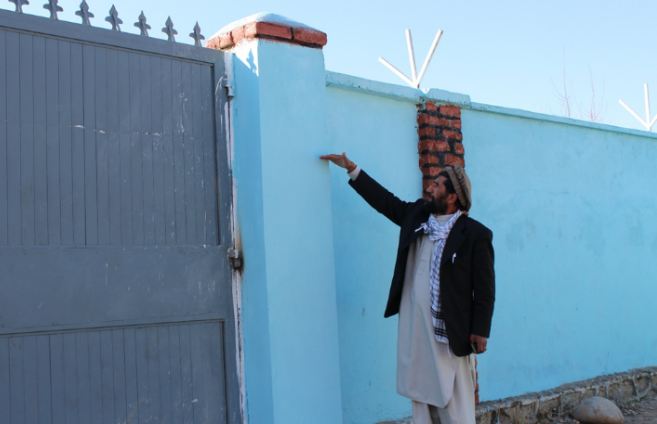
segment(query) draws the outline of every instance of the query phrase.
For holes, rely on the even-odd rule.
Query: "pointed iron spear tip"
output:
[[[175,42],[175,35],[179,33],[174,29],[174,25],[169,15],[166,22],[165,27],[161,29],[163,30],[161,31],[168,35],[168,41],[173,42]]]
[[[10,0],[8,1],[15,4],[15,12],[19,13],[23,13],[22,5],[28,5],[30,1],[26,0]]]
[[[89,12],[89,7],[86,1],[87,0],[83,0],[80,4],[80,6],[79,10],[75,12],[75,15],[80,16],[82,20],[82,24],[85,25],[90,26],[90,18],[94,17],[93,13]]]
[[[110,10],[110,16],[106,17],[105,20],[110,23],[111,23],[112,27],[112,30],[120,32],[121,31],[120,26],[123,22],[118,16],[118,12],[114,5],[113,4]]]
[[[146,20],[147,21],[143,11],[142,10],[138,18],[138,22],[134,22],[134,26],[139,28],[140,30],[140,35],[144,36],[148,36],[148,30],[151,29],[151,26],[147,24]]]
[[[57,13],[63,11],[62,7],[58,5],[58,0],[48,0],[48,3],[43,5],[43,8],[49,10],[50,12],[50,19],[57,20],[58,20],[58,18]]]
[[[200,47],[202,46],[201,41],[202,40],[206,38],[201,34],[201,29],[198,23],[197,21],[193,29],[193,32],[188,35],[193,38],[195,41],[195,46]]]

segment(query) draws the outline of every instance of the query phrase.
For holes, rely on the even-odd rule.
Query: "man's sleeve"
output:
[[[477,335],[488,338],[490,333],[495,297],[494,253],[492,243],[492,231],[486,230],[483,237],[481,237],[475,242],[473,257],[473,307],[472,326],[471,333]]]
[[[408,209],[413,203],[402,201],[391,193],[372,178],[362,169],[358,169],[359,171],[355,179],[350,179],[349,184],[372,207],[396,224],[400,226]]]

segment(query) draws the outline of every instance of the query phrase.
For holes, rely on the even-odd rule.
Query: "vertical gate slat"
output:
[[[120,150],[121,130],[119,120],[119,98],[117,52],[114,50],[107,50],[107,71],[106,75],[107,87],[107,107],[106,111],[108,128],[112,130],[108,132],[107,141],[109,144],[107,149],[108,157],[108,197],[109,245],[121,245],[121,209]]]
[[[93,421],[101,423],[105,413],[102,393],[104,382],[102,377],[101,344],[101,338],[99,332],[86,332],[88,347],[88,357],[87,361],[88,367],[88,378],[90,391],[91,395],[90,412]]]
[[[162,61],[162,67],[163,71],[160,76],[160,83],[162,88],[163,130],[163,137],[164,161],[163,166],[164,172],[163,183],[165,191],[164,204],[166,245],[175,245],[177,228],[176,223],[175,196],[174,190],[175,186],[174,141],[174,135],[175,127],[173,124],[175,120],[173,113],[173,85],[172,77],[173,61],[163,58]]]
[[[125,348],[124,333],[122,329],[115,329],[111,331],[112,343],[112,371],[113,375],[112,379],[113,383],[114,411],[115,422],[122,423],[127,423],[127,396],[126,389],[127,387],[125,361]]]
[[[203,192],[205,184],[203,170],[203,155],[202,151],[203,147],[201,134],[203,123],[201,111],[199,107],[201,104],[201,98],[199,82],[200,80],[200,65],[196,64],[190,64],[191,71],[190,86],[191,95],[190,102],[191,131],[193,171],[192,176],[193,186],[193,201],[191,204],[194,220],[194,224],[196,237],[193,241],[194,244],[205,244],[205,235],[203,231],[206,211],[205,211],[203,199]]]
[[[71,409],[78,411],[77,421],[81,424],[88,422],[92,422],[95,418],[95,414],[99,409],[98,401],[94,382],[99,381],[94,376],[92,359],[93,345],[88,332],[81,332],[75,334],[73,343],[67,346],[68,355],[67,362],[75,374],[76,378],[75,385],[71,388],[70,393],[73,397],[69,400],[71,405]]]
[[[115,404],[116,400],[114,396],[114,376],[113,370],[115,365],[113,361],[113,346],[112,332],[108,330],[99,331],[99,345],[100,349],[99,360],[99,365],[101,373],[100,384],[100,392],[102,403],[102,419],[98,421],[104,424],[113,424],[117,422],[115,415]]]
[[[8,245],[19,245],[22,241],[22,218],[20,206],[20,189],[21,185],[20,170],[20,91],[19,87],[20,79],[20,40],[19,33],[6,33],[6,57],[7,81],[6,85],[7,123],[7,185],[8,229]]]
[[[136,54],[129,54],[129,58],[124,59],[130,61],[130,112],[131,126],[130,130],[131,138],[130,146],[131,172],[130,176],[132,199],[132,209],[131,213],[133,225],[132,242],[138,245],[144,245],[144,216],[143,183],[143,155],[141,143],[141,127],[142,123],[141,108],[141,98],[140,57]]]
[[[38,411],[40,401],[38,394],[37,363],[37,348],[36,337],[32,336],[21,337],[23,344],[23,365],[24,385],[25,407],[25,423],[37,423]]]
[[[8,337],[0,338],[0,409],[5,417],[12,415],[11,398],[11,383],[10,381],[11,369],[9,339]]]
[[[136,345],[136,330],[133,328],[123,329],[124,349],[124,360],[126,383],[127,415],[126,424],[135,424],[139,423],[140,416],[139,393],[139,387],[140,387],[138,370],[137,369],[138,365]]]
[[[73,166],[73,148],[72,141],[75,133],[80,131],[74,128],[72,111],[73,103],[72,83],[77,84],[73,79],[75,73],[72,69],[71,43],[58,40],[57,45],[58,64],[57,69],[59,77],[57,82],[59,98],[57,106],[59,111],[58,115],[59,137],[59,174],[60,200],[59,204],[60,214],[60,226],[61,240],[64,245],[72,245],[75,241],[74,219]]]
[[[160,394],[161,420],[161,424],[177,424],[171,419],[175,410],[173,405],[172,388],[172,372],[175,368],[171,361],[171,353],[169,337],[169,330],[170,326],[160,326],[154,329],[157,333],[157,355],[159,359],[159,365],[158,374],[160,378],[158,390]]]
[[[197,240],[196,231],[196,222],[194,214],[194,184],[193,177],[194,173],[193,142],[192,97],[191,69],[192,64],[188,63],[182,63],[183,107],[183,111],[182,115],[183,123],[183,134],[184,168],[185,172],[184,179],[184,202],[186,222],[185,225],[187,234],[186,241],[187,244],[192,244]]]
[[[66,386],[63,335],[48,335],[50,350],[50,359],[51,363],[50,372],[51,387],[52,417],[53,424],[66,423],[66,417],[65,392]]]
[[[158,345],[158,338],[157,327],[149,327],[145,329],[145,344],[144,348],[147,353],[147,361],[146,368],[148,373],[150,406],[152,422],[160,422],[162,410],[161,407],[161,384],[159,372],[161,357],[159,356]]]
[[[61,233],[60,160],[61,139],[59,125],[60,108],[59,85],[58,81],[60,77],[59,68],[58,41],[54,39],[47,39],[45,47],[45,57],[46,99],[44,103],[46,114],[46,153],[47,161],[46,165],[47,191],[47,237],[49,244],[58,245],[62,243]]]
[[[20,180],[21,192],[20,207],[22,218],[22,244],[27,245],[35,245],[35,200],[34,157],[34,130],[32,118],[34,111],[34,97],[33,80],[34,76],[33,53],[33,36],[25,34],[20,34],[20,142]]]
[[[85,245],[86,241],[85,183],[85,162],[84,107],[84,99],[83,84],[84,80],[82,46],[78,44],[71,44],[71,119],[72,134],[71,139],[72,201],[73,209],[72,214],[74,245]]]
[[[93,84],[95,88],[94,99],[94,109],[95,115],[94,132],[96,144],[96,181],[97,203],[98,242],[101,246],[110,244],[110,223],[109,212],[110,208],[109,197],[109,154],[110,150],[109,141],[110,133],[107,116],[107,106],[109,94],[108,90],[107,71],[107,49],[95,49],[94,65],[95,69],[94,78],[95,80]]]
[[[141,98],[140,140],[143,163],[143,174],[141,183],[143,190],[144,214],[144,243],[148,245],[155,245],[155,228],[154,191],[154,177],[153,168],[154,156],[152,114],[152,97],[153,61],[150,56],[142,55],[140,58],[140,82]]]
[[[144,328],[140,328],[135,331],[136,365],[138,386],[139,422],[154,422],[153,418],[152,401],[150,397],[151,389],[151,383],[149,369],[149,352],[147,342],[146,331]]]
[[[34,191],[35,213],[35,245],[45,245],[49,244],[48,235],[48,192],[46,124],[46,39],[42,37],[33,37],[33,44],[33,104],[32,125],[34,137]]]
[[[173,140],[174,172],[175,170],[174,182],[175,224],[176,244],[186,244],[187,240],[187,235],[185,211],[185,162],[183,138],[184,130],[184,121],[182,105],[184,93],[182,83],[182,64],[178,61],[173,61],[172,66],[172,77],[174,78],[171,83],[173,91],[172,101],[173,109],[173,119],[175,123],[175,127],[173,131]]]
[[[121,118],[119,124],[119,150],[120,186],[120,200],[121,240],[121,244],[126,245],[133,244],[132,197],[131,174],[131,122],[132,118],[131,113],[131,76],[130,61],[127,53],[117,53],[117,71],[112,77],[118,87],[118,93],[119,111]]]
[[[8,123],[7,106],[7,66],[0,66],[0,246],[8,244],[8,230],[9,226],[8,215],[8,143],[7,137],[8,135],[7,129]],[[0,50],[4,52],[8,52],[6,41],[6,32],[0,30]]]
[[[10,423],[21,424],[25,423],[25,404],[26,406],[25,393],[24,354],[23,338],[19,337],[11,337],[9,340],[10,370],[11,392],[10,401],[12,405],[10,419]]]
[[[218,223],[218,196],[220,201],[223,194],[218,190],[217,183],[216,142],[209,143],[204,141],[203,146],[204,180],[205,182],[203,194],[204,198],[204,208],[206,216],[204,220],[204,239],[206,244],[213,245],[219,244]],[[202,129],[201,136],[203,140],[214,140],[214,112],[213,97],[214,90],[212,81],[213,77],[211,69],[204,68],[201,72],[200,84],[201,106],[201,110],[213,116],[213,119],[202,122]]]
[[[82,49],[84,72],[83,77],[84,133],[84,160],[85,214],[86,245],[95,245],[99,243],[98,230],[98,181],[97,142],[97,135],[95,101],[98,91],[95,83],[96,67],[96,62],[95,58],[97,49],[89,45],[83,45]]]
[[[183,407],[184,401],[182,383],[182,361],[181,350],[182,346],[180,338],[182,325],[177,325],[168,327],[168,335],[170,351],[170,360],[172,365],[171,382],[172,391],[171,393],[172,399],[171,403],[173,408],[173,423],[184,423],[183,412]]]
[[[153,160],[154,204],[155,218],[154,222],[155,240],[155,244],[160,245],[166,245],[165,206],[165,189],[164,176],[166,171],[165,164],[165,150],[164,152],[165,138],[163,124],[163,84],[162,80],[164,60],[158,56],[151,58],[151,81],[150,79],[152,97],[151,112],[151,129],[153,145]]]
[[[52,404],[50,386],[51,388],[51,349],[48,335],[41,335],[36,337],[37,359],[36,370],[38,389],[38,415],[36,421],[38,423],[52,423]]]
[[[182,406],[183,417],[182,424],[194,424],[196,420],[194,414],[194,389],[191,338],[190,325],[184,325],[180,327],[181,335],[181,363],[182,385],[183,407]]]

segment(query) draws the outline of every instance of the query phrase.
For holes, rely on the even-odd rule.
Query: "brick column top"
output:
[[[225,26],[208,40],[206,47],[224,50],[231,49],[243,40],[251,40],[259,38],[272,40],[315,48],[322,48],[327,42],[327,35],[323,32],[279,15],[268,13],[259,13],[239,20]]]

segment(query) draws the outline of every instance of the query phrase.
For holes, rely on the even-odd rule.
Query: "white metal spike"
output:
[[[410,78],[404,74],[397,68],[385,59],[383,57],[379,57],[379,61],[403,81],[412,87],[420,90],[420,85],[425,73],[434,54],[443,33],[443,31],[439,29],[428,52],[419,74],[417,72],[414,48],[410,29],[406,29],[405,32],[409,61],[412,77]]]
[[[442,30],[438,30],[432,44],[427,56],[426,57],[417,80],[418,86],[423,77],[434,54],[440,40],[442,36],[443,32]]]
[[[411,69],[412,77],[413,82],[415,82],[417,87],[418,78],[417,77],[417,71],[416,67],[414,50],[411,32],[410,29],[406,29],[405,32],[409,60],[409,64]]]
[[[379,57],[379,62],[383,64],[385,66],[392,72],[405,82],[411,86],[416,87],[414,82],[393,65],[388,62],[387,60],[382,57]]]
[[[621,99],[619,99],[619,104],[639,122],[647,131],[651,131],[653,126],[657,123],[657,114],[655,117],[651,117],[650,107],[649,90],[648,84],[644,82],[644,97],[645,119],[641,118],[637,112],[636,112],[630,107]]]

